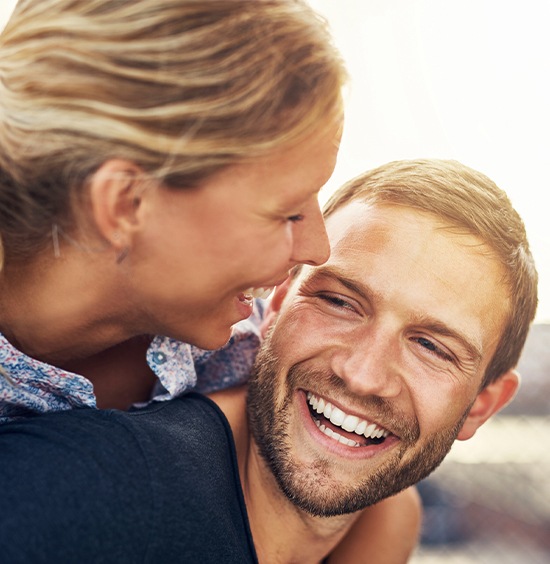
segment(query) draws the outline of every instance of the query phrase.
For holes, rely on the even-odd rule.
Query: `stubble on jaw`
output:
[[[416,483],[430,474],[442,461],[449,451],[460,430],[469,410],[452,427],[443,429],[423,445],[418,445],[420,430],[417,421],[403,421],[403,416],[394,410],[389,401],[374,395],[363,400],[371,409],[384,414],[383,420],[392,420],[399,431],[402,443],[391,458],[371,474],[359,479],[353,484],[344,483],[338,475],[338,468],[326,458],[319,456],[307,464],[297,461],[292,453],[292,442],[289,437],[286,422],[291,410],[294,390],[303,383],[326,381],[330,388],[340,393],[345,391],[345,382],[333,374],[313,372],[300,365],[292,366],[281,384],[280,365],[273,342],[273,332],[270,331],[263,343],[254,365],[249,384],[247,406],[250,428],[254,440],[262,457],[271,471],[284,495],[298,508],[313,516],[330,517],[352,513],[363,509]]]

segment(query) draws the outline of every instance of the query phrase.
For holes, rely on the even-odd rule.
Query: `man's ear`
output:
[[[289,276],[282,284],[276,287],[271,297],[266,309],[263,320],[260,327],[260,334],[263,340],[269,328],[274,322],[280,311],[284,300],[287,294],[292,281],[293,276]]]
[[[144,187],[144,173],[139,167],[131,162],[120,159],[111,159],[102,164],[92,177],[89,187],[89,193],[92,209],[92,215],[95,226],[101,235],[118,251],[130,246],[132,234],[139,224],[139,210]]]
[[[483,389],[478,395],[457,437],[460,440],[466,440],[472,437],[480,426],[488,420],[493,415],[506,406],[514,397],[519,387],[520,379],[519,373],[514,370],[510,370],[501,376],[495,381]]]

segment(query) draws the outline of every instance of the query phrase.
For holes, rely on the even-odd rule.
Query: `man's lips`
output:
[[[334,405],[327,399],[316,395],[309,390],[306,395],[310,413],[320,431],[334,440],[350,447],[358,447],[382,444],[386,438],[393,434],[389,431],[375,423],[351,414],[348,414],[338,407]]]

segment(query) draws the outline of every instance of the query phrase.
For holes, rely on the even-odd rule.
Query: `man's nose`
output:
[[[398,362],[399,351],[396,344],[382,338],[371,337],[360,342],[349,342],[340,350],[335,352],[332,360],[334,372],[345,382],[348,389],[355,394],[362,396],[374,395],[386,398],[395,398],[400,394],[404,385]]]

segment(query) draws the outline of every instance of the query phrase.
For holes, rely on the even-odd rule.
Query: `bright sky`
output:
[[[347,108],[345,132],[337,168],[323,195],[353,176],[391,160],[422,157],[454,158],[486,174],[507,192],[525,222],[540,276],[540,303],[536,321],[550,323],[550,225],[548,165],[550,161],[550,62],[550,1],[542,0],[334,0],[309,0],[311,5],[328,18],[337,44],[348,64],[352,79],[346,100]],[[0,27],[4,24],[16,0],[0,0]]]

